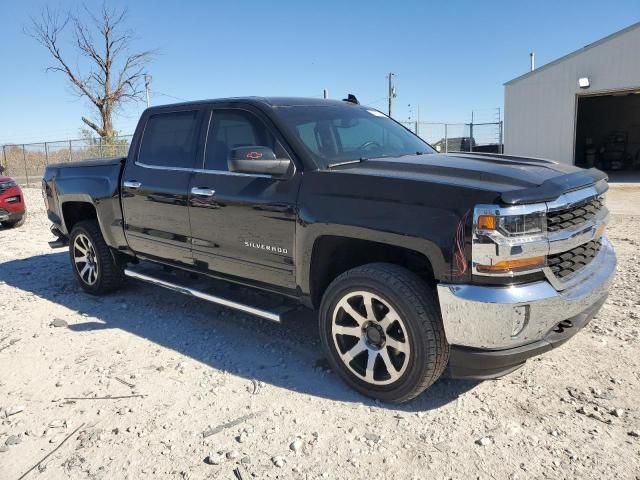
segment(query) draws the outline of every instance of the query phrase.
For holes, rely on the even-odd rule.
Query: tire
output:
[[[69,244],[70,262],[75,276],[82,289],[91,294],[98,295],[112,292],[119,288],[125,280],[123,269],[114,259],[103,237],[98,224],[96,220],[80,221],[74,226],[71,232]],[[83,263],[82,258],[89,259]]]
[[[26,220],[26,210],[23,215],[17,220],[7,221],[0,222],[0,224],[6,228],[15,228],[23,226]]]
[[[324,294],[320,308],[319,317],[321,341],[332,367],[348,385],[366,396],[392,403],[401,403],[416,397],[439,379],[448,364],[449,350],[442,322],[436,293],[419,277],[405,268],[393,264],[381,263],[371,263],[345,272],[331,283]]]

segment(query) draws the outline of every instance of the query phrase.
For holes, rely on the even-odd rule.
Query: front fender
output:
[[[412,178],[398,178],[390,176],[355,174],[347,168],[343,171],[315,171],[306,173],[299,197],[295,248],[296,256],[296,282],[303,296],[309,294],[311,289],[310,268],[314,245],[319,237],[326,235],[365,240],[407,249],[424,255],[430,263],[436,280],[452,283],[461,281],[459,273],[452,266],[459,226],[474,204],[484,199],[495,200],[495,194],[443,183],[427,182]]]
[[[318,239],[325,236],[331,236],[356,239],[364,239],[382,244],[403,248],[414,251],[425,256],[431,264],[436,280],[446,276],[449,268],[441,250],[437,244],[427,239],[361,227],[348,225],[321,223],[314,224],[302,224],[298,231],[296,242],[296,276],[298,287],[303,295],[310,295],[311,287],[311,270],[313,250]]]

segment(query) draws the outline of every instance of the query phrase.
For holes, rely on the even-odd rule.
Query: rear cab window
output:
[[[199,122],[200,110],[187,110],[185,111],[162,112],[150,115],[146,123],[136,163],[149,166],[162,167],[195,168],[198,144]]]

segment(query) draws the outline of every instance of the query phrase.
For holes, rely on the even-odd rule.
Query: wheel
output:
[[[448,362],[449,350],[443,328],[436,293],[415,274],[400,266],[383,263],[372,263],[347,271],[335,279],[326,290],[322,300],[319,315],[321,340],[331,365],[349,385],[364,395],[387,402],[400,403],[414,398],[434,383],[443,373]]]
[[[5,228],[9,228],[20,227],[25,224],[26,218],[26,210],[23,215],[18,219],[17,220],[5,221],[0,222]]]
[[[69,249],[72,268],[77,281],[84,290],[92,294],[104,294],[115,290],[120,287],[125,279],[122,267],[116,262],[104,240],[97,221],[91,220],[77,223],[73,228],[70,236]]]

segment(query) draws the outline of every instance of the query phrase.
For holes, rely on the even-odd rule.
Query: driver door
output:
[[[295,287],[293,252],[296,224],[296,202],[302,174],[293,168],[288,178],[277,179],[267,175],[229,172],[228,162],[232,148],[251,146],[267,146],[280,156],[289,156],[282,146],[279,136],[258,111],[248,107],[213,108],[209,113],[203,169],[195,172],[190,183],[189,214],[191,225],[193,256],[197,268],[210,272],[215,272],[279,286],[289,290]]]

